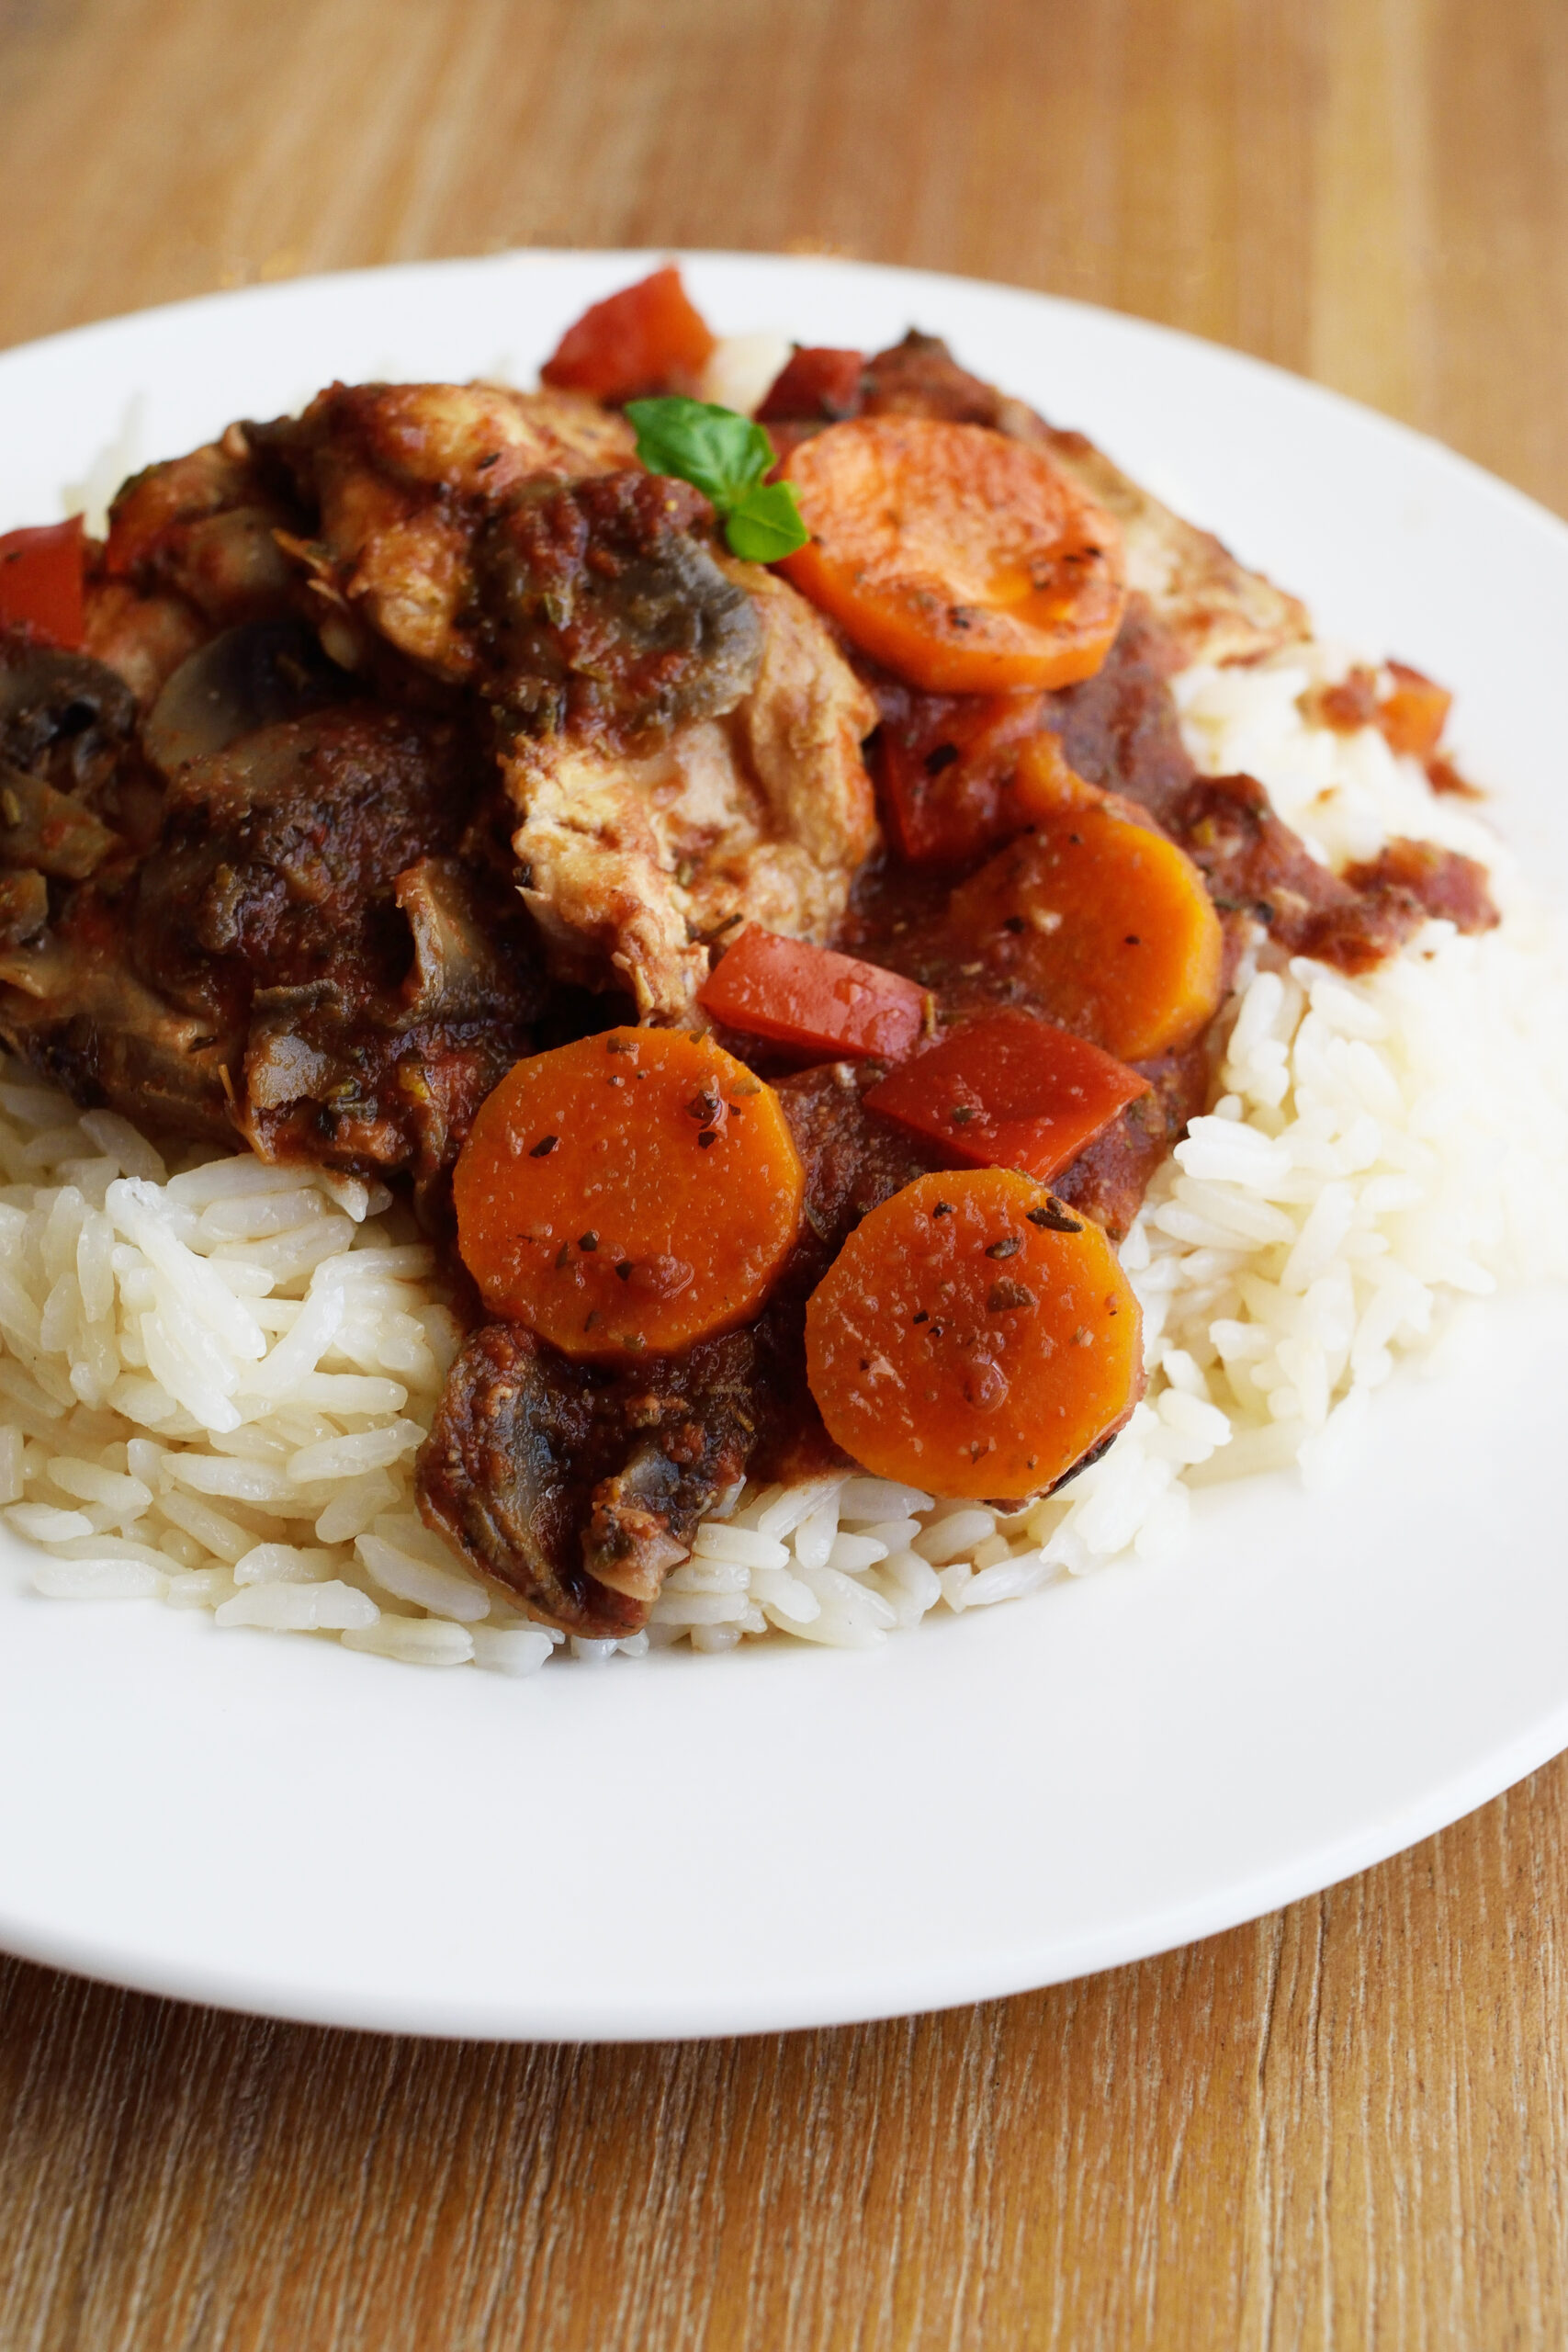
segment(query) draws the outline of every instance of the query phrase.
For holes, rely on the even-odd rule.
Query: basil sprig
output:
[[[660,397],[630,401],[625,412],[637,431],[637,457],[653,472],[685,480],[706,494],[723,520],[727,543],[738,558],[762,563],[774,561],[806,544],[808,537],[793,486],[785,481],[765,484],[761,478],[773,463],[773,451],[762,427],[733,411],[682,397]]]

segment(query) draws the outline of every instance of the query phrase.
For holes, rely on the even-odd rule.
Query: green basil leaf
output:
[[[805,545],[810,537],[801,514],[794,486],[787,481],[752,488],[732,509],[726,524],[726,538],[732,552],[741,559],[761,563],[774,562]]]
[[[730,409],[674,396],[629,401],[625,412],[637,432],[637,455],[650,470],[687,481],[705,492],[722,514],[729,511],[757,484],[773,461],[773,449],[762,428]]]

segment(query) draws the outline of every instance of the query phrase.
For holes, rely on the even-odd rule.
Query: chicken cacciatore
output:
[[[592,1638],[636,1632],[702,1518],[741,1487],[852,1460],[945,1494],[1018,1501],[1068,1478],[1115,1437],[1141,1387],[1137,1306],[1115,1258],[1150,1179],[1210,1095],[1213,1029],[1248,942],[1365,971],[1438,915],[1472,931],[1496,921],[1479,866],[1417,841],[1337,874],[1282,824],[1254,778],[1200,776],[1183,746],[1168,682],[1190,662],[1255,662],[1304,632],[1301,607],[1140,490],[1089,443],[973,377],[922,334],[879,354],[797,348],[750,421],[701,400],[714,340],[669,268],[597,306],[570,330],[531,394],[491,385],[332,385],[296,417],[246,424],[124,484],[100,542],[73,522],[0,537],[0,1035],[85,1105],[107,1104],[148,1129],[383,1180],[442,1241],[470,1327],[419,1463],[422,1509],[476,1571],[544,1620]],[[1377,726],[1450,790],[1442,690],[1396,664],[1390,690],[1356,673],[1328,723]]]

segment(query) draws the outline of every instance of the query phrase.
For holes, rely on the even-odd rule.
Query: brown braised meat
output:
[[[517,818],[513,841],[526,903],[541,927],[558,976],[629,993],[640,1017],[674,1022],[693,1017],[694,993],[709,971],[708,942],[747,921],[792,935],[823,941],[845,907],[852,876],[877,842],[874,800],[859,744],[875,722],[875,707],[815,610],[784,579],[724,555],[716,560],[758,636],[758,662],[750,679],[715,638],[716,661],[685,689],[698,714],[624,751],[600,733],[516,734],[502,760],[506,788]],[[738,695],[732,707],[716,708],[716,693],[725,684]],[[725,629],[737,653],[743,643],[739,615]]]
[[[1460,854],[1428,842],[1395,839],[1375,859],[1336,872],[1312,856],[1302,841],[1274,813],[1264,787],[1249,775],[1194,780],[1172,810],[1168,826],[1201,869],[1217,907],[1250,915],[1264,925],[1278,945],[1355,974],[1375,968],[1434,916],[1448,918],[1463,933],[1490,929],[1500,921],[1482,865]]]
[[[239,1131],[266,1157],[298,1157],[367,1171],[406,1168],[425,1186],[450,1162],[483,1095],[528,1043],[539,992],[531,933],[513,892],[495,877],[477,806],[489,773],[472,741],[457,724],[358,703],[267,724],[174,768],[156,838],[139,864],[100,855],[61,893],[47,935],[0,961],[0,1030],[85,1102],[106,1101],[137,1120],[217,1136]]]
[[[169,595],[184,600],[212,628],[286,615],[297,602],[297,572],[279,543],[278,533],[298,532],[305,517],[280,473],[262,469],[243,426],[232,425],[217,443],[145,469],[123,484],[110,510],[109,531],[102,560],[102,576],[144,595]]]
[[[517,1326],[489,1325],[471,1337],[449,1375],[431,1435],[419,1457],[419,1493],[426,1521],[456,1544],[475,1572],[544,1619],[591,1638],[637,1632],[703,1516],[750,1471],[761,1478],[801,1476],[838,1459],[817,1414],[805,1377],[804,1305],[859,1218],[933,1163],[916,1145],[863,1111],[860,1081],[835,1065],[780,1081],[779,1091],[807,1173],[806,1212],[800,1238],[763,1315],[750,1328],[625,1371],[569,1361]]]
[[[566,1360],[518,1325],[490,1324],[473,1334],[453,1367],[418,1464],[420,1501],[427,1523],[454,1544],[475,1572],[547,1621],[590,1638],[624,1637],[641,1627],[670,1568],[685,1555],[693,1532],[718,1496],[742,1479],[751,1446],[756,1344],[748,1331],[701,1343],[682,1358],[622,1372]]]
[[[306,568],[329,651],[347,667],[371,673],[379,639],[435,677],[458,684],[478,683],[481,665],[475,553],[491,520],[525,483],[581,478],[630,463],[634,436],[624,420],[573,394],[515,392],[495,385],[334,385],[321,393],[299,418],[244,427],[246,445],[308,519],[287,549]]]

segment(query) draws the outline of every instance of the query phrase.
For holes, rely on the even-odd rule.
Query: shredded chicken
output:
[[[522,820],[513,839],[525,896],[561,975],[592,983],[617,973],[644,1017],[676,1022],[690,1013],[694,993],[709,970],[709,944],[750,921],[788,935],[823,940],[846,906],[850,881],[877,840],[874,797],[859,747],[878,717],[874,701],[839,653],[823,621],[786,582],[759,568],[725,560],[725,572],[746,590],[762,627],[756,682],[728,714],[689,723],[641,753],[569,735],[519,739],[502,764],[508,791]]]
[[[496,385],[333,385],[318,396],[299,418],[249,430],[257,448],[285,464],[304,503],[319,509],[315,536],[287,543],[309,568],[328,624],[322,637],[333,657],[353,667],[367,627],[417,662],[457,684],[472,681],[480,664],[473,630],[475,543],[488,520],[526,480],[579,478],[628,464],[634,438],[624,419],[572,394],[516,392]]]

